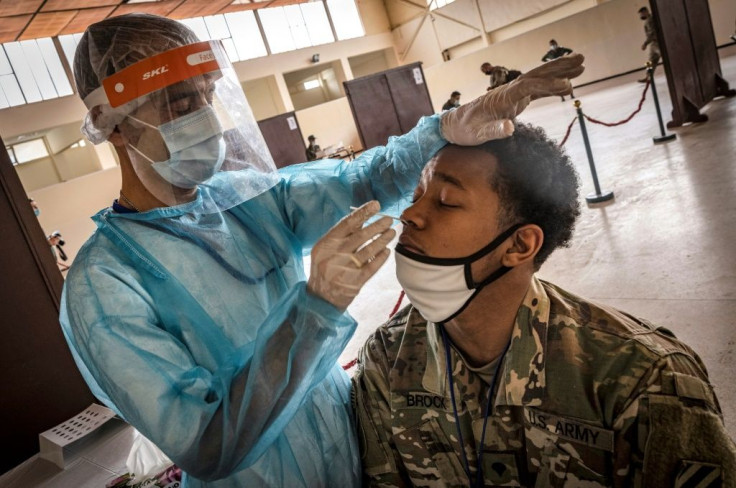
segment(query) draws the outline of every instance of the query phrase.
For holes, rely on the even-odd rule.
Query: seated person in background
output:
[[[320,145],[315,144],[316,138],[314,135],[309,135],[308,138],[309,144],[306,149],[306,155],[307,161],[312,161],[318,159],[317,153],[320,151]]]
[[[596,304],[537,278],[535,273],[555,249],[569,244],[579,211],[577,175],[568,156],[538,128],[517,123],[513,137],[472,147],[446,146],[426,165],[410,206],[402,214],[404,229],[396,249],[397,277],[412,303],[375,332],[360,353],[353,398],[359,424],[364,475],[369,486],[509,486],[664,487],[681,486],[691,475],[712,480],[703,486],[734,486],[736,451],[724,428],[721,411],[704,365],[697,354],[669,331],[602,304]]]
[[[510,82],[519,77],[522,73],[517,70],[510,70],[502,66],[494,66],[487,62],[486,62],[481,65],[481,71],[490,77],[490,86],[486,89],[488,91],[504,84]]]
[[[449,99],[445,103],[442,108],[443,111],[452,109],[460,106],[460,99],[461,93],[457,91],[453,91]]]
[[[572,53],[572,50],[568,48],[559,46],[556,40],[552,39],[549,42],[549,49],[545,54],[542,59],[543,62],[547,62]],[[574,99],[575,98],[574,93],[571,93],[571,98]],[[561,101],[565,100],[564,96],[561,96]]]

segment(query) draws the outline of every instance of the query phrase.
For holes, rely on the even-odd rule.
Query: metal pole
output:
[[[654,102],[659,125],[661,135],[653,137],[653,141],[656,143],[664,142],[676,139],[676,134],[666,134],[664,124],[662,119],[660,107],[656,88],[653,77],[654,69],[651,62],[647,61],[647,73],[651,87]]]
[[[585,120],[581,106],[580,100],[576,100],[574,103],[577,113],[583,139],[589,164],[595,189],[595,193],[591,193],[586,196],[586,201],[589,203],[598,203],[610,200],[614,198],[613,192],[611,191],[602,192],[598,180],[597,174],[585,124]]]

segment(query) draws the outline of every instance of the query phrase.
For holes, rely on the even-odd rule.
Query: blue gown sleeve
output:
[[[386,146],[379,146],[366,151],[353,161],[327,160],[289,166],[280,170],[283,180],[281,187],[283,203],[292,228],[301,241],[306,251],[341,218],[350,212],[349,206],[357,206],[374,199],[379,201],[384,212],[397,216],[407,207],[424,166],[447,142],[440,133],[440,114],[421,118],[416,127],[403,136],[392,136]]]
[[[109,260],[97,265],[79,255],[65,285],[60,319],[64,334],[83,375],[95,394],[153,442],[188,474],[203,480],[221,479],[254,463],[266,452],[297,412],[311,390],[327,377],[355,329],[355,321],[326,302],[307,293],[304,281],[299,283],[270,305],[271,311],[258,327],[255,340],[240,348],[224,346],[222,356],[208,365],[196,358],[181,338],[165,329],[159,322],[156,306],[141,284],[145,279]],[[182,300],[182,317],[197,316]],[[200,339],[207,342],[210,324],[204,324]]]

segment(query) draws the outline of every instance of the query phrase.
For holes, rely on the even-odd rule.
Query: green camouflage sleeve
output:
[[[367,342],[359,354],[358,370],[352,380],[353,392],[352,401],[358,424],[358,433],[364,477],[364,485],[371,487],[398,487],[411,486],[399,471],[402,465],[391,439],[391,412],[389,395],[388,372],[389,368],[379,329]]]
[[[704,367],[697,356],[678,353],[663,358],[644,376],[640,384],[640,393],[636,395],[615,421],[616,441],[614,465],[615,486],[651,487],[710,486],[736,487],[736,448],[726,432],[720,408]]]

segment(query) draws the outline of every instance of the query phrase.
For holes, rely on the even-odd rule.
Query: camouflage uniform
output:
[[[649,46],[649,60],[654,68],[656,67],[660,59],[661,55],[654,23],[654,19],[651,15],[645,20],[644,27],[646,37],[645,44]]]
[[[700,358],[670,332],[610,308],[590,303],[534,277],[516,318],[511,345],[502,364],[487,427],[482,461],[485,486],[602,487],[736,486],[736,448],[725,432],[719,406]],[[365,476],[370,486],[468,487],[469,483],[458,448],[458,438],[446,373],[445,351],[440,330],[409,306],[376,331],[363,348],[353,387]],[[456,350],[451,350],[456,402],[470,470],[475,480],[478,444],[489,385],[467,367]],[[674,484],[687,479],[692,484]]]
[[[510,82],[517,78],[521,75],[521,72],[517,70],[510,70],[502,66],[494,66],[488,76],[490,77],[490,85],[489,89],[493,89]]]

